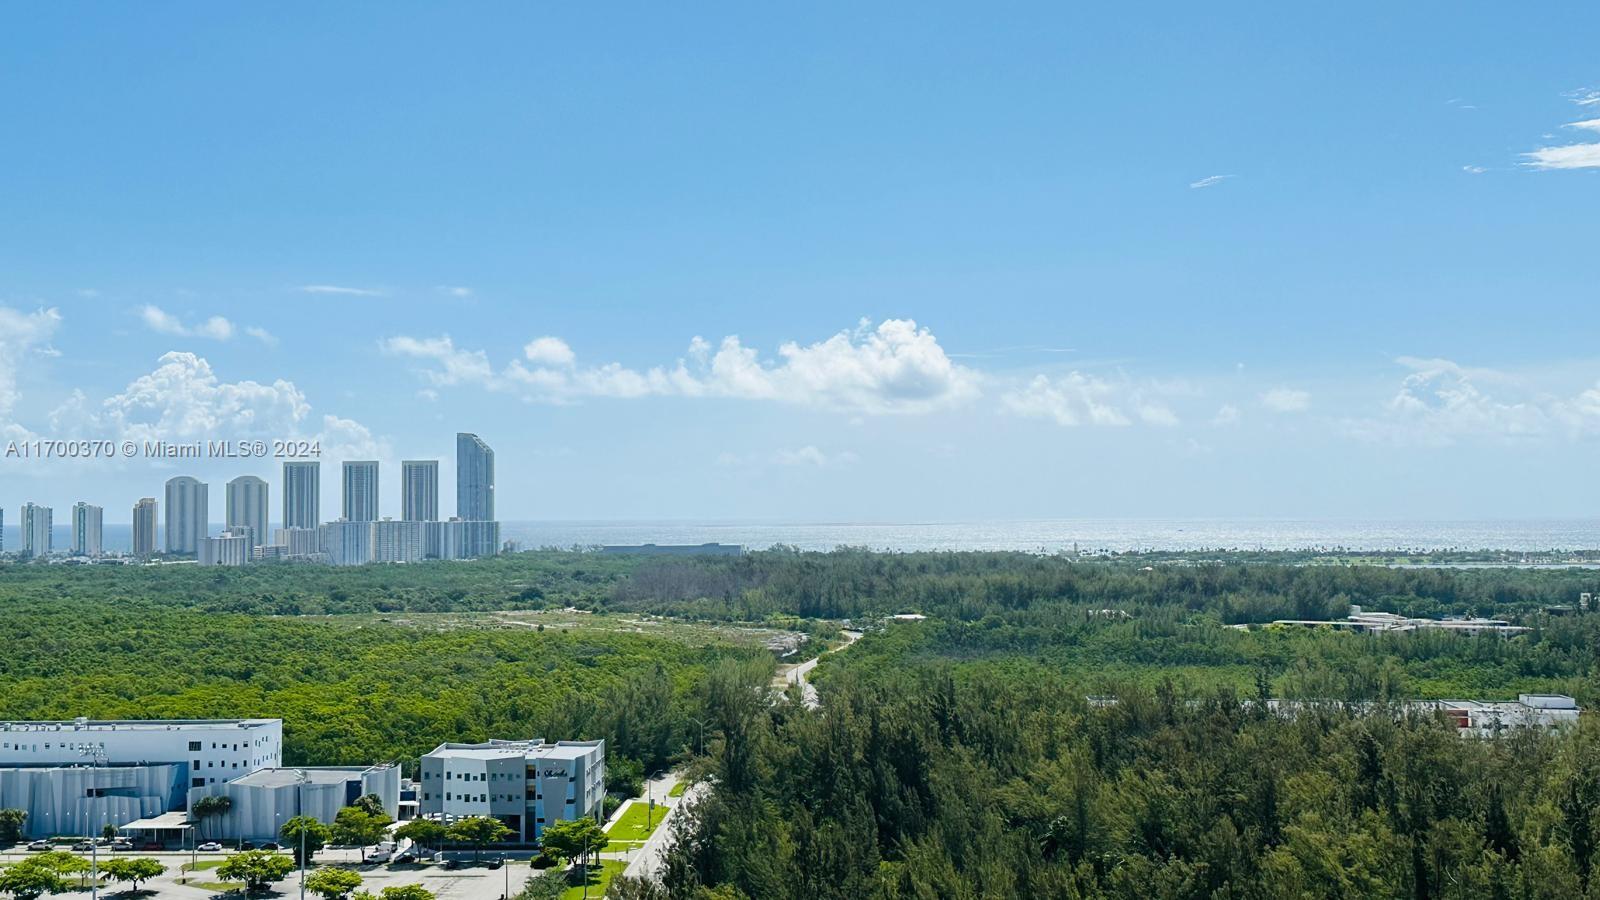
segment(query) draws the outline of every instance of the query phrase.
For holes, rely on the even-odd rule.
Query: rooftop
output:
[[[438,758],[473,759],[504,759],[510,757],[527,757],[553,759],[573,759],[583,756],[602,745],[603,741],[561,741],[553,744],[547,743],[541,739],[522,741],[493,740],[481,743],[443,743],[426,756]]]
[[[171,731],[189,728],[253,728],[281,725],[282,720],[273,718],[231,719],[118,720],[93,720],[83,717],[72,720],[42,721],[28,721],[22,720],[0,721],[0,731],[52,732],[65,731]]]
[[[285,787],[302,783],[301,776],[305,777],[304,783],[315,785],[334,785],[343,784],[370,771],[384,766],[330,766],[325,767],[275,768],[261,769],[233,780],[230,784],[266,787]]]

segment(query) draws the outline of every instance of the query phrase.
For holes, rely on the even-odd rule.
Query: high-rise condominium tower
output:
[[[249,547],[268,543],[268,484],[257,476],[239,476],[226,484],[225,525],[229,531],[238,534],[244,529],[249,529]]]
[[[136,557],[148,557],[154,554],[156,549],[157,511],[157,502],[155,498],[147,497],[139,500],[133,508],[132,549]]]
[[[379,516],[379,461],[367,461],[344,461],[342,468],[342,518],[349,521],[376,521]]]
[[[316,528],[320,519],[320,461],[286,461],[283,465],[283,487],[282,512],[284,528]]]
[[[30,502],[22,507],[21,527],[23,540],[23,551],[25,556],[38,557],[47,555],[52,550],[52,538],[53,510],[49,507],[39,506]]]
[[[197,554],[202,540],[207,536],[209,528],[208,485],[190,476],[178,476],[166,481],[165,498],[166,509],[165,522],[165,548],[168,553]]]
[[[103,508],[79,500],[72,508],[72,550],[74,555],[94,557],[101,555],[103,538]]]
[[[402,460],[402,521],[435,521],[439,520],[438,507],[438,460]]]
[[[482,439],[471,433],[458,433],[456,455],[457,479],[456,518],[469,521],[490,521],[495,519],[494,488],[494,453]]]

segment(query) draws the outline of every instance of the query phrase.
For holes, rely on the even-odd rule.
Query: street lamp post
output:
[[[91,846],[91,870],[90,874],[91,888],[91,900],[98,900],[98,872],[97,859],[98,837],[92,833],[88,835]],[[79,749],[79,755],[90,759],[95,766],[105,766],[107,755],[103,749],[97,746],[86,746]],[[95,800],[102,799],[98,797],[91,797]],[[99,808],[98,802],[93,808]],[[91,785],[91,796],[94,789]]]
[[[306,840],[306,824],[304,820],[303,805],[303,788],[309,781],[309,777],[303,768],[296,772],[297,790],[297,816],[302,820],[299,828],[300,847],[299,851],[300,873],[299,895],[301,900],[305,900],[306,886],[306,856],[305,852]]]
[[[647,831],[653,827],[653,812],[655,804],[653,798],[653,780],[665,773],[665,770],[658,770],[653,774],[646,777],[648,802],[647,817]]]

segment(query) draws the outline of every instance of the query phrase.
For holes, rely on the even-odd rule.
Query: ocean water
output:
[[[1548,519],[1459,521],[1206,519],[1053,519],[1005,521],[841,523],[791,523],[764,521],[514,521],[502,523],[502,536],[527,548],[565,548],[617,544],[740,544],[755,550],[782,544],[809,550],[829,550],[843,545],[881,550],[1013,550],[1029,552],[1163,550],[1291,550],[1314,549],[1381,550],[1600,550],[1600,519]],[[131,550],[131,526],[124,524],[104,525],[104,549],[112,552]],[[19,530],[8,521],[4,535],[5,547],[14,550],[22,546]],[[57,525],[53,537],[57,549],[70,547],[70,529]]]

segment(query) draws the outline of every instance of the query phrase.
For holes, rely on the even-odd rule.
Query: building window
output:
[[[200,760],[192,760],[192,770],[200,770]]]
[[[197,788],[204,787],[204,778],[191,778],[191,787]]]
[[[188,744],[188,748],[190,752],[200,752],[202,748],[202,743],[199,741],[190,741]]]

